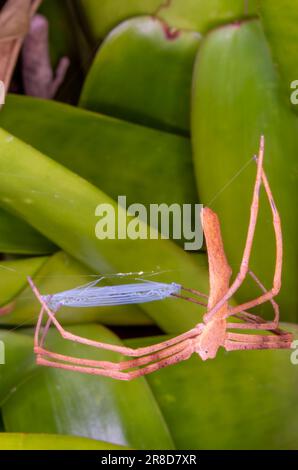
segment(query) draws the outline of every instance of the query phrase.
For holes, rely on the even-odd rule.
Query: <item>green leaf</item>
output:
[[[21,325],[19,324],[34,325],[36,322],[38,313],[40,309],[40,305],[33,293],[27,282],[26,276],[34,277],[34,282],[43,294],[49,294],[59,292],[85,284],[95,279],[95,273],[70,256],[63,252],[58,252],[51,257],[43,264],[36,277],[35,277],[30,265],[30,261],[34,264],[34,260],[20,260],[12,262],[5,262],[5,266],[11,266],[16,270],[13,272],[0,270],[0,274],[7,276],[2,285],[0,277],[0,301],[4,295],[8,297],[10,290],[7,291],[9,280],[21,283],[22,288],[26,282],[27,287],[23,291],[15,300],[13,310],[11,314],[0,317],[0,324]],[[56,315],[60,322],[64,324],[70,324],[85,323],[97,321],[106,324],[113,325],[144,325],[152,323],[149,317],[139,308],[135,305],[128,305],[116,307],[72,308],[60,309]],[[11,300],[16,293],[16,288],[10,298]],[[101,284],[105,284],[102,280]]]
[[[143,378],[130,382],[122,382],[103,377],[79,374],[80,373],[40,367],[37,372],[17,386],[13,394],[5,402],[2,408],[5,429],[10,432],[50,433],[78,435],[141,449],[169,449],[173,448],[172,440],[159,409],[146,382]],[[119,354],[95,349],[64,340],[60,336],[57,332],[50,330],[48,346],[51,350],[59,351],[63,354],[85,357],[101,360],[120,360]],[[95,325],[70,327],[72,333],[81,335],[92,339],[119,344],[117,337],[102,327]]]
[[[104,38],[114,27],[122,21],[131,17],[148,14],[147,15],[156,16],[168,22],[173,27],[204,32],[214,26],[220,24],[230,22],[255,15],[257,12],[258,0],[186,0],[182,2],[179,0],[130,0],[125,2],[120,0],[76,0],[77,10],[78,17],[83,18],[85,28],[94,41]]]
[[[129,2],[123,2],[123,0],[101,0],[99,3],[98,0],[75,0],[75,4],[77,8],[77,15],[85,26],[85,29],[94,42],[106,36],[108,32],[120,22],[130,17],[140,15],[151,14],[158,9],[163,0],[129,0]]]
[[[84,108],[151,127],[184,134],[189,132],[191,82],[193,65],[200,39],[200,34],[189,31],[174,33],[160,21],[151,17],[143,17],[128,20],[116,27],[109,35],[99,49],[86,79],[81,96],[80,105]]]
[[[276,64],[283,80],[282,83],[288,103],[290,103],[290,97],[294,91],[291,87],[291,83],[298,80],[298,55],[297,51],[298,35],[298,0],[286,0],[282,2],[273,2],[269,0],[260,0],[260,4],[261,16],[267,38],[270,44]],[[298,105],[296,104],[292,107],[298,112]]]
[[[196,355],[187,361],[146,376],[155,397],[163,413],[178,449],[298,449],[297,437],[298,427],[298,403],[297,398],[298,376],[298,366],[291,363],[290,357],[293,351],[289,350],[264,350],[260,351],[220,352],[214,360],[204,362]],[[150,342],[142,339],[128,341],[134,348]],[[288,330],[293,332],[298,339],[298,326],[282,325]],[[154,342],[166,338],[155,338]]]
[[[10,95],[0,115],[0,125],[13,134],[91,182],[115,199],[120,195],[126,195],[128,204],[138,202],[148,206],[152,203],[181,204],[196,204],[197,198],[190,144],[189,139],[150,129],[100,115],[53,102],[26,97]],[[36,117],[34,127],[27,119],[28,113]],[[152,181],[154,181],[154,193],[152,193]]]
[[[192,130],[196,175],[202,201],[207,206],[210,202],[220,217],[227,255],[235,275],[238,271],[245,243],[256,167],[252,157],[258,151],[260,135],[264,134],[266,139],[264,164],[281,217],[284,239],[284,253],[283,286],[279,300],[282,318],[295,321],[297,317],[298,299],[297,282],[298,272],[297,268],[298,248],[297,242],[298,230],[298,222],[295,213],[298,194],[297,186],[298,123],[296,117],[284,102],[279,81],[266,40],[258,21],[251,21],[236,25],[225,26],[214,31],[207,36],[199,52],[195,68],[192,110]],[[261,208],[252,255],[251,268],[269,290],[272,285],[275,260],[275,244],[271,215],[267,200],[263,190],[260,204]],[[248,282],[236,297],[240,302],[260,295],[259,288]],[[268,304],[260,307],[260,314],[272,307]]]
[[[17,386],[26,378],[32,375],[35,369],[35,361],[33,353],[33,345],[32,338],[22,334],[18,334],[12,331],[0,330],[0,349],[1,353],[0,376],[0,405],[12,394],[13,394]],[[4,348],[4,361],[2,361],[2,354]]]
[[[53,244],[27,224],[13,215],[0,208],[0,252],[4,253],[23,254],[34,254],[36,255],[52,253],[55,249],[55,245]]]
[[[62,435],[46,434],[35,434],[13,433],[0,433],[0,449],[3,450],[75,450],[120,450],[129,449],[126,447],[120,446],[110,443],[79,437]]]
[[[100,204],[108,204],[117,217],[126,217],[124,210],[105,194],[77,175],[15,138],[7,140],[7,134],[3,129],[0,133],[0,202],[8,209],[14,210],[23,218],[66,251],[95,271],[105,273],[151,271],[162,270],[160,276],[154,278],[170,282],[176,282],[189,287],[199,287],[203,291],[208,292],[208,274],[203,258],[203,265],[172,242],[164,239],[155,240],[149,239],[109,239],[99,240],[95,235],[95,225],[98,220],[95,216],[95,209]],[[187,329],[198,322],[201,307],[174,299],[168,299],[159,303],[158,307],[153,303],[142,304],[142,308],[166,331],[179,331]],[[145,231],[149,228],[140,221],[140,227]]]
[[[210,0],[206,2],[205,0],[186,0],[182,2],[179,0],[170,0],[164,3],[164,7],[161,7],[157,15],[166,21],[172,26],[178,28],[195,30],[204,33],[214,27],[225,23],[229,23],[256,15],[258,10],[258,0]]]
[[[33,258],[28,258],[12,260],[5,260],[0,262],[0,306],[5,305],[12,301],[19,292],[22,291],[27,283],[27,276],[34,276],[39,269],[43,266],[47,259],[46,257],[35,257]]]

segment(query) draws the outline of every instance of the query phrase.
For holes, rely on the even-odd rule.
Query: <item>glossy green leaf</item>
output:
[[[13,433],[0,433],[0,450],[76,450],[124,450],[128,448],[110,443],[79,437],[62,435],[48,434],[35,434]]]
[[[247,231],[253,185],[256,173],[256,166],[252,157],[258,151],[260,135],[265,134],[266,144],[264,164],[282,220],[284,247],[283,287],[279,298],[282,318],[295,321],[297,317],[298,299],[297,282],[298,272],[297,268],[298,250],[297,240],[298,232],[298,222],[295,215],[298,192],[297,178],[298,172],[298,123],[296,117],[284,102],[279,81],[264,34],[258,21],[251,21],[236,25],[226,26],[214,31],[207,36],[198,55],[195,70],[193,93],[192,126],[196,175],[201,197],[204,204],[210,204],[218,213],[221,219],[223,235],[228,258],[235,275],[239,268]],[[275,258],[275,244],[270,210],[263,190],[261,197],[261,207],[252,256],[251,267],[268,289],[272,286]],[[256,297],[261,291],[251,283],[247,282],[245,287],[237,296],[241,301]],[[265,306],[260,306],[260,313],[267,311]]]
[[[0,405],[15,391],[17,386],[27,377],[31,376],[35,369],[35,361],[33,353],[33,343],[32,338],[22,334],[6,330],[0,330],[0,381]],[[4,358],[2,354],[4,350]]]
[[[193,30],[204,32],[215,25],[230,22],[254,15],[257,13],[258,0],[186,0],[182,2],[179,0],[129,0],[129,1],[117,0],[76,0],[78,11],[78,16],[83,18],[85,24],[85,28],[95,41],[105,37],[114,27],[122,21],[131,17],[147,14],[157,16],[168,22],[170,26],[178,28]]]
[[[164,3],[164,7],[159,9],[158,16],[166,21],[172,26],[178,28],[195,30],[204,33],[208,30],[216,26],[226,23],[231,23],[249,17],[256,15],[258,11],[258,0],[186,0],[182,2],[179,0],[170,0]]]
[[[155,279],[178,283],[190,287],[199,287],[203,291],[208,292],[208,274],[204,260],[202,265],[171,241],[163,239],[109,239],[99,240],[95,235],[95,226],[98,220],[95,216],[95,209],[100,204],[108,204],[111,210],[115,211],[115,217],[123,217],[124,226],[126,215],[122,207],[117,207],[115,202],[94,186],[16,138],[7,139],[8,134],[1,129],[0,136],[0,203],[7,208],[15,211],[37,229],[45,234],[67,252],[97,272],[110,273],[121,272],[162,271]],[[179,331],[187,329],[198,322],[199,314],[203,310],[200,306],[174,299],[168,299],[157,303],[142,303],[142,307],[165,331]],[[145,232],[149,228],[140,221],[139,227]],[[18,158],[21,153],[22,159]]]
[[[130,0],[125,2],[122,0],[101,0],[99,3],[98,0],[74,0],[77,7],[77,15],[82,21],[89,36],[95,41],[105,37],[109,31],[115,27],[120,22],[131,17],[146,14],[153,14],[158,8],[163,1],[164,0]]]
[[[8,296],[10,290],[7,290],[10,279],[20,283],[22,287],[27,286],[15,300],[12,313],[11,314],[0,317],[0,324],[23,325],[34,325],[37,320],[37,316],[40,309],[40,305],[27,283],[26,276],[30,275],[42,293],[47,294],[55,293],[86,284],[94,279],[96,274],[75,259],[63,252],[59,252],[49,258],[35,276],[29,264],[29,260],[20,260],[12,262],[5,262],[5,266],[12,266],[15,271],[8,273],[6,280],[2,285],[0,277],[0,299],[4,296]],[[153,322],[141,309],[134,305],[115,307],[73,308],[60,309],[56,316],[62,324],[90,323],[96,321],[106,324],[113,325],[145,325]],[[0,275],[4,272],[0,270]],[[100,283],[104,285],[104,280]],[[16,294],[15,289],[13,294]]]
[[[0,252],[4,253],[23,254],[35,254],[35,255],[51,253],[55,250],[55,245],[53,244],[27,224],[13,215],[0,208]]]
[[[5,429],[10,432],[51,433],[77,435],[142,449],[169,449],[173,448],[171,437],[158,407],[144,378],[129,382],[116,381],[109,378],[79,374],[75,372],[39,367],[37,372],[17,386],[14,392],[4,404],[2,408]],[[63,354],[87,357],[99,360],[119,360],[119,355],[111,352],[101,351],[71,342],[63,340],[58,333],[52,330],[49,335],[48,347],[53,350],[59,350]],[[95,325],[70,327],[71,332],[101,341],[119,343],[117,337],[102,327]]]
[[[24,258],[13,260],[5,260],[0,262],[0,307],[7,304],[12,301],[17,294],[23,289],[27,283],[27,276],[34,276],[39,269],[43,266],[47,259],[46,257],[35,257],[33,258]],[[2,319],[0,315],[0,320]]]
[[[291,350],[267,350],[259,351],[219,352],[216,359],[204,362],[196,355],[187,361],[146,376],[149,384],[171,430],[175,444],[177,449],[289,449],[297,449],[298,415],[297,389],[298,385],[298,366],[291,363]],[[291,330],[298,339],[298,326],[283,325],[287,330]],[[135,347],[145,344],[144,338],[128,342]]]
[[[282,2],[276,2],[268,0],[260,0],[260,7],[262,20],[267,38],[270,44],[277,67],[283,79],[283,85],[286,95],[286,99],[290,104],[290,98],[295,89],[291,88],[292,82],[298,81],[298,54],[297,50],[298,38],[298,0],[286,0]],[[292,107],[298,112],[298,106],[296,102]],[[297,92],[295,95],[297,100]],[[296,85],[296,90],[298,86]]]
[[[115,199],[120,195],[126,195],[128,205],[137,202],[147,206],[152,203],[181,204],[193,204],[197,202],[196,186],[194,177],[190,143],[188,139],[157,131],[100,115],[53,102],[11,95],[0,115],[0,125],[10,132],[91,182]],[[37,117],[33,126],[27,119],[28,113]],[[154,181],[154,192],[152,192],[152,181]]]
[[[191,81],[193,65],[200,39],[200,34],[189,31],[174,33],[160,21],[151,17],[142,17],[128,20],[116,27],[105,40],[97,54],[85,81],[79,104],[84,108],[151,127],[181,133],[189,133]]]

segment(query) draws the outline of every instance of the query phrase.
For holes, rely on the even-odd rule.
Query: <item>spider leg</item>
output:
[[[246,317],[250,316],[251,320],[259,324],[256,329],[263,329],[267,330],[272,329],[277,329],[279,322],[279,307],[273,298],[269,299],[272,306],[275,314],[273,322],[268,322],[260,317],[243,311],[242,309],[243,305],[240,305],[230,309],[229,310],[228,317],[233,315],[237,316],[237,314],[242,313],[242,317]],[[251,271],[249,271],[249,274],[258,285],[264,293],[267,293],[267,290],[255,274]],[[246,327],[242,324],[232,324],[234,326],[228,326],[231,328],[235,328],[235,325],[242,325],[237,327],[240,328]],[[246,318],[241,318],[244,319]]]
[[[259,168],[261,171],[261,177],[270,205],[273,218],[273,224],[276,242],[276,262],[273,282],[273,286],[270,290],[265,292],[257,298],[240,305],[229,311],[227,316],[233,315],[233,310],[235,314],[235,309],[247,310],[270,300],[278,294],[281,284],[282,258],[282,237],[280,217],[276,207],[270,186],[267,178],[262,166],[264,143],[262,138],[260,152],[257,161],[258,166],[257,179],[259,174]],[[248,265],[255,227],[256,221],[256,217],[258,210],[258,203],[254,206],[255,192],[251,209],[251,215],[255,212],[255,216],[251,217],[249,226],[248,235],[240,270],[234,282],[227,293],[214,309],[213,309],[205,315],[205,320],[208,321],[223,303],[230,298],[241,285],[248,271]],[[255,223],[251,224],[253,220],[253,218]],[[257,193],[257,201],[258,199],[258,191]],[[252,230],[249,229],[253,226]]]
[[[125,361],[117,362],[107,361],[103,361],[84,359],[64,355],[51,352],[42,348],[38,348],[36,351],[38,355],[38,358],[45,356],[52,359],[60,361],[67,362],[78,365],[121,371],[147,365],[153,362],[157,362],[168,357],[181,352],[186,348],[192,347],[192,340],[187,340],[183,342],[171,347],[165,349],[161,351],[138,358]]]
[[[197,300],[192,298],[192,297],[185,296],[180,294],[178,294],[172,293],[174,294],[170,294],[174,297],[180,298],[180,299],[200,305],[204,307],[207,307],[207,303],[200,301]]]
[[[50,327],[52,323],[52,322],[51,318],[48,318],[48,319],[45,326],[43,330],[42,336],[40,342],[41,347],[44,343],[46,338],[46,336]]]
[[[236,329],[244,329],[261,330],[270,331],[274,334],[280,336],[286,333],[282,329],[275,327],[273,323],[268,322],[260,316],[254,315],[248,312],[242,312],[234,316],[244,321],[246,323],[227,323],[227,328]]]
[[[161,350],[185,340],[185,339],[192,338],[201,333],[203,327],[202,323],[197,325],[192,329],[184,333],[173,338],[157,344],[150,346],[138,348],[135,349],[122,346],[114,345],[109,343],[99,342],[75,335],[69,332],[62,327],[52,311],[49,308],[30,277],[28,281],[34,293],[51,320],[63,338],[72,341],[102,349],[114,351],[127,356],[139,357]]]
[[[228,332],[225,339],[236,341],[250,343],[256,343],[260,344],[275,343],[277,339],[278,341],[287,343],[292,341],[293,336],[291,333],[281,331],[275,333],[277,334],[270,335],[244,334],[240,333]]]
[[[243,310],[249,309],[266,302],[269,301],[278,294],[281,286],[282,258],[283,251],[282,242],[282,237],[280,217],[274,201],[273,197],[268,180],[264,171],[262,171],[262,179],[270,204],[272,214],[273,218],[273,225],[275,234],[276,244],[276,260],[275,269],[272,288],[268,291],[266,291],[260,296],[254,299],[236,307],[236,308],[240,308]],[[228,314],[228,316],[232,315],[233,309],[231,309]],[[278,318],[278,314],[275,319]]]
[[[241,314],[237,315],[237,319],[238,318],[244,321],[243,323],[229,322],[227,324],[227,329],[240,329],[265,330],[272,331],[277,329],[275,324],[271,322],[268,322],[260,317],[258,317],[260,321],[259,322],[255,321],[253,321],[248,317],[245,315],[249,312],[241,312]]]
[[[241,350],[249,350],[256,349],[254,350],[271,349],[287,349],[291,348],[293,337],[290,333],[282,332],[284,333],[276,336],[272,335],[251,335],[228,333],[228,334],[224,344],[224,348],[228,351]]]
[[[0,316],[8,315],[9,314],[13,311],[14,307],[14,302],[11,303],[2,307],[0,307]]]
[[[38,316],[38,320],[36,325],[34,337],[34,348],[38,346],[39,342],[40,330],[45,310],[43,305],[42,304],[40,312]]]
[[[184,290],[184,291],[192,293],[200,297],[204,298],[208,300],[209,296],[208,295],[197,290],[192,288],[187,288],[183,286],[181,286],[182,290]]]
[[[38,364],[41,365],[73,371],[95,375],[99,375],[108,377],[120,380],[129,380],[151,373],[160,369],[177,363],[188,359],[192,355],[193,351],[193,346],[187,347],[181,351],[152,364],[146,366],[141,369],[136,370],[127,372],[117,371],[109,369],[104,369],[74,365],[61,363],[47,360],[42,357],[38,357]]]
[[[40,342],[40,346],[43,346],[44,343],[49,329],[52,323],[52,319],[50,316],[47,321],[45,326],[44,327],[42,337]],[[58,307],[53,311],[51,311],[54,316],[55,316],[60,307],[60,305],[58,305]]]
[[[228,291],[221,299],[209,312],[205,314],[204,319],[206,323],[210,321],[215,314],[234,294],[239,288],[243,282],[247,274],[249,262],[256,225],[259,207],[259,195],[262,179],[263,169],[262,171],[264,152],[264,136],[261,137],[259,153],[257,164],[257,173],[254,187],[253,196],[250,212],[250,219],[244,251],[239,271],[234,281]]]

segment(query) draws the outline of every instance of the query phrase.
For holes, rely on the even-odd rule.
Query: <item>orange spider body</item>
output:
[[[162,368],[188,359],[193,353],[197,353],[203,360],[215,358],[220,347],[228,351],[262,349],[278,349],[291,347],[292,335],[279,328],[279,307],[273,298],[278,294],[281,284],[282,254],[282,236],[280,219],[266,175],[263,168],[264,138],[262,138],[257,163],[257,174],[253,194],[250,218],[245,247],[239,271],[231,285],[230,280],[232,273],[225,254],[222,240],[219,220],[216,214],[209,208],[204,208],[201,213],[202,225],[206,241],[208,255],[210,290],[208,297],[195,289],[182,288],[200,297],[208,298],[208,303],[203,303],[208,308],[202,322],[190,330],[176,337],[154,345],[136,349],[89,340],[66,331],[60,324],[30,278],[29,280],[32,289],[42,306],[37,324],[34,345],[34,349],[37,356],[37,364],[96,375],[102,375],[121,380],[129,380],[155,371]],[[272,288],[268,291],[253,272],[248,269],[258,213],[260,185],[264,186],[271,209],[276,242],[276,261]],[[118,363],[107,361],[97,361],[66,356],[52,352],[44,348],[45,337],[51,323],[55,326],[63,338],[98,348],[118,352],[132,358]],[[240,305],[230,306],[229,302],[244,281],[247,275],[251,276],[262,292],[258,297]],[[268,301],[272,304],[275,315],[272,322],[246,311]],[[48,319],[42,337],[39,337],[43,316],[46,312]],[[263,334],[249,333],[237,333],[229,330],[242,330],[263,330]],[[176,294],[172,295],[203,305],[199,301]],[[231,323],[227,321],[231,315],[242,321]]]
[[[214,318],[204,326],[203,330],[201,334],[195,341],[195,352],[200,356],[202,360],[213,359],[216,357],[219,347],[224,346],[226,337],[227,325],[227,321],[223,318]]]

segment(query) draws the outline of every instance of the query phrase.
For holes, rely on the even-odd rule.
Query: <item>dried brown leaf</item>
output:
[[[17,61],[24,38],[28,30],[31,18],[39,6],[42,0],[8,0],[0,12],[0,79],[4,84],[6,90],[7,90]]]
[[[0,13],[0,41],[5,41],[17,38],[24,36],[27,32],[29,27],[29,20],[31,13],[31,0],[8,0],[5,4]]]

